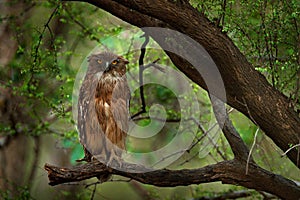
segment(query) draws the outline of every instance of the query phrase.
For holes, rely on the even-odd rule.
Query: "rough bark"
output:
[[[248,175],[245,175],[245,167],[246,163],[235,160],[230,161],[226,161],[204,167],[205,168],[195,169],[171,170],[165,169],[143,173],[132,173],[109,168],[98,162],[94,162],[70,168],[57,167],[46,164],[45,168],[48,172],[48,174],[50,185],[56,185],[69,182],[79,181],[105,174],[110,174],[110,173],[126,177],[131,178],[145,184],[149,184],[161,187],[167,187],[184,186],[192,184],[197,184],[220,181],[227,184],[237,184],[260,191],[265,191],[276,195],[284,199],[290,199],[292,200],[300,198],[300,188],[296,186],[296,184],[289,180],[279,175],[276,175],[263,169],[252,163],[249,166],[249,171]],[[124,168],[130,168],[130,170],[142,167],[143,166],[137,166],[132,164],[124,163]]]
[[[285,96],[269,84],[265,78],[258,72],[254,69],[244,56],[233,43],[229,37],[216,27],[204,16],[200,14],[197,10],[186,4],[182,5],[165,0],[117,0],[113,1],[107,0],[82,0],[105,10],[127,22],[139,27],[145,27],[149,26],[160,27],[167,27],[176,30],[189,36],[202,45],[214,60],[221,74],[225,86],[228,104],[237,109],[247,116],[263,130],[274,142],[278,147],[285,151],[292,145],[298,144],[300,140],[300,120],[296,113],[293,109],[289,107],[289,101]],[[206,89],[206,85],[196,69],[190,65],[187,61],[173,54],[169,53],[170,57],[176,66],[193,81]],[[287,155],[296,166],[300,167],[299,156],[299,151],[295,147]],[[161,40],[159,45],[164,45]],[[218,96],[217,91],[214,95]]]

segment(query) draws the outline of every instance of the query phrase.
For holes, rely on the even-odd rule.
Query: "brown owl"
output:
[[[80,160],[91,161],[92,158],[96,158],[102,162],[110,166],[116,161],[118,166],[121,156],[123,150],[125,150],[125,141],[128,129],[128,121],[129,117],[128,104],[130,97],[130,91],[127,83],[126,74],[126,65],[128,61],[122,57],[109,52],[106,52],[92,55],[88,58],[89,64],[85,78],[80,89],[78,104],[78,128],[80,135],[80,142],[84,147],[85,153],[85,157]]]

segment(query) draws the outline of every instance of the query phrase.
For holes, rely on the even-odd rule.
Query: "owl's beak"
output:
[[[123,58],[123,62],[126,64],[130,63],[129,62],[127,59]]]
[[[105,68],[104,72],[108,72],[110,69],[109,64],[111,63],[107,62],[105,64]]]
[[[120,59],[124,64],[128,64],[129,62],[129,61],[121,56],[119,56],[118,59]]]

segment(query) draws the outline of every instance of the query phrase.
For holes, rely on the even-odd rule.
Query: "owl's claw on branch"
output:
[[[87,162],[91,162],[91,158],[90,157],[85,155],[83,158],[75,160],[77,161],[75,162],[83,162],[83,161]]]
[[[75,160],[77,162],[81,162],[85,161],[88,162],[88,159],[87,161],[86,157],[83,158]]]
[[[80,159],[76,160],[76,162],[83,162],[83,161],[87,162],[91,162],[92,160],[92,156],[88,150],[84,147],[84,157]]]
[[[92,161],[99,161],[99,162],[104,164],[105,165],[109,168],[113,168],[118,169],[120,170],[122,167],[122,162],[124,162],[124,160],[120,157],[116,155],[117,154],[111,152],[111,155],[109,156],[98,155],[94,155],[92,158]]]
[[[107,162],[106,161],[106,166],[108,167],[112,167],[116,169],[121,169],[122,167],[122,165],[123,159],[115,154],[116,153],[112,153],[109,158]]]

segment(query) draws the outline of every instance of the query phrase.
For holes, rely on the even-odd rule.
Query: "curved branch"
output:
[[[223,102],[212,95],[210,95],[210,99],[213,107],[214,113],[218,122],[220,127],[221,127],[222,131],[228,142],[235,157],[236,158],[240,160],[246,161],[249,154],[249,151],[236,129],[234,127],[227,114],[226,110],[225,105]],[[250,158],[250,161],[253,162],[252,158]]]
[[[127,163],[123,163],[124,170],[121,171],[107,167],[101,163],[97,162],[86,163],[86,164],[69,168],[63,168],[45,164],[44,168],[48,171],[49,183],[51,185],[56,185],[70,182],[79,181],[105,174],[114,174],[119,175],[133,179],[143,183],[163,187],[186,186],[186,185],[197,184],[220,181],[227,184],[237,184],[250,188],[271,193],[285,199],[300,199],[300,188],[293,182],[279,175],[274,174],[263,169],[250,162],[248,175],[245,174],[245,163],[235,159],[231,161],[225,161],[212,165],[197,169],[192,169],[172,170],[164,169],[143,173],[127,172],[126,169],[130,170],[144,167]],[[262,177],[264,181],[260,181]]]

